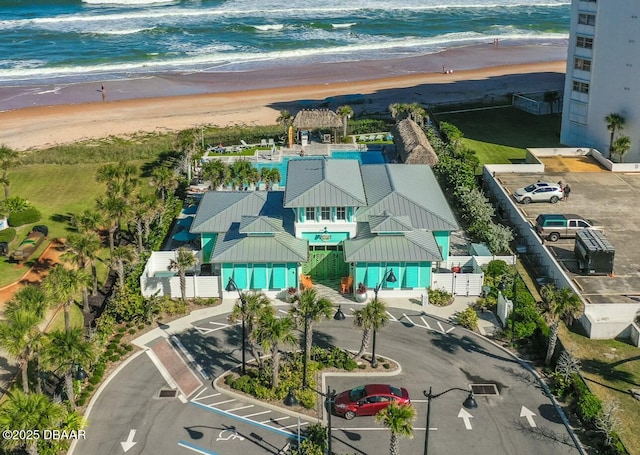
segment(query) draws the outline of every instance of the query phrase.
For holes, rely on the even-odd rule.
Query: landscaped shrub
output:
[[[11,213],[8,219],[9,225],[14,226],[21,226],[27,224],[35,223],[41,220],[41,214],[35,207],[30,207],[18,212]]]
[[[0,242],[8,242],[8,243],[14,240],[16,236],[16,231],[14,228],[10,227],[0,231]]]
[[[476,330],[478,326],[478,316],[474,308],[468,307],[461,312],[457,313],[457,323],[462,326],[468,329]]]
[[[453,303],[454,299],[453,295],[444,289],[434,289],[430,288],[427,288],[429,300],[429,303],[438,306],[445,306],[449,305]]]

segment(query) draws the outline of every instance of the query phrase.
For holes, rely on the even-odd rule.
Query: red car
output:
[[[393,402],[400,404],[410,404],[410,400],[409,395],[406,389],[389,385],[379,384],[368,384],[370,385],[359,386],[350,390],[341,393],[336,396],[334,407],[335,414],[350,420],[357,416],[370,416],[376,414]]]

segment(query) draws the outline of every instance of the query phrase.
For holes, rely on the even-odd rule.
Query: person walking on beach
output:
[[[101,85],[101,90],[102,101],[105,101],[106,97],[106,90],[104,86],[105,85]]]
[[[565,184],[563,190],[563,201],[567,202],[571,191],[569,184]]]

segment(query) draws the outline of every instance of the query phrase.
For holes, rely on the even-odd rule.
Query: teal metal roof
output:
[[[381,164],[361,165],[362,179],[367,197],[368,207],[362,206],[355,213],[357,221],[367,221],[369,216],[386,213],[398,216],[407,216],[411,220],[411,224],[414,228],[435,231],[453,231],[459,229],[457,222],[448,204],[431,168],[427,165]]]
[[[243,216],[256,216],[272,218],[281,221],[284,231],[294,234],[294,214],[292,210],[283,208],[283,192],[279,191],[211,191],[204,194],[190,229],[192,233],[226,232],[230,230],[233,223],[239,223]]]
[[[352,206],[367,206],[367,200],[360,172],[360,163],[356,160],[340,160],[307,159],[303,160],[289,160],[287,174],[287,184],[285,190],[284,207]]]
[[[279,233],[263,236],[253,236],[239,233],[237,229],[238,224],[234,224],[234,229],[218,237],[210,258],[210,262],[215,263],[258,263],[262,262],[277,263],[292,262],[296,263],[308,261],[308,240],[297,238],[287,233]]]
[[[239,230],[240,234],[259,234],[270,233],[285,232],[281,220],[262,216],[242,216],[240,221]]]
[[[368,223],[359,222],[357,226],[357,235],[352,239],[344,241],[344,256],[346,262],[369,262],[382,261],[386,262],[397,261],[417,262],[426,261],[443,261],[438,245],[432,232],[421,230],[417,230],[391,235],[382,235],[371,233]]]
[[[380,233],[403,232],[412,231],[413,229],[410,218],[406,216],[394,216],[386,213],[382,215],[369,215],[368,220],[371,233]]]

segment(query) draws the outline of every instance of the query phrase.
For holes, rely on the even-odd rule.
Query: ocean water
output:
[[[424,55],[450,48],[491,42],[496,37],[503,43],[535,42],[542,44],[568,38],[571,1],[565,0],[403,0],[292,0],[183,0],[167,1],[145,0],[1,0],[0,5],[0,86],[62,81],[75,82],[136,77],[158,73],[240,71],[292,64],[373,60]]]

